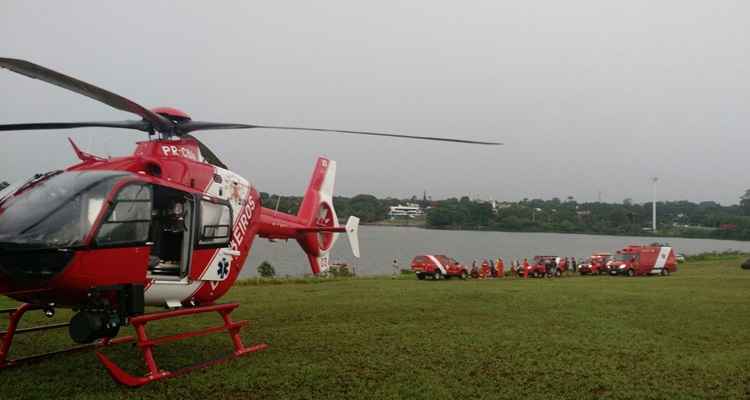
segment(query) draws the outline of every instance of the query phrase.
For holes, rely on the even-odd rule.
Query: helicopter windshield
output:
[[[96,220],[108,195],[119,178],[128,174],[114,171],[70,171],[46,175],[46,179],[42,178],[30,185],[23,185],[12,194],[4,193],[8,196],[0,205],[0,242],[7,248],[67,247],[80,245]]]
[[[19,181],[8,185],[0,191],[0,204],[10,197],[15,193],[24,189],[32,186],[36,183],[40,181],[48,178],[54,175],[63,172],[60,170],[56,170],[41,174],[37,174],[26,180]]]

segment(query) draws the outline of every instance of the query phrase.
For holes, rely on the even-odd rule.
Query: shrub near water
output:
[[[259,276],[260,276],[264,278],[271,278],[275,276],[276,275],[275,268],[267,261],[263,261],[257,268]]]

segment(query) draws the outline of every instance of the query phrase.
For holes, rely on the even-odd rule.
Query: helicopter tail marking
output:
[[[352,250],[357,258],[359,254],[359,244],[357,236],[359,219],[351,216],[345,227],[339,225],[333,203],[333,193],[335,180],[336,162],[321,157],[317,161],[309,184],[297,215],[291,215],[264,207],[262,211],[259,235],[270,240],[283,239],[296,239],[308,257],[312,273],[316,275],[327,270],[329,266],[329,255],[339,233],[347,233]]]
[[[305,225],[311,229],[320,228],[335,228],[339,226],[333,203],[333,193],[335,181],[336,162],[320,157],[317,161],[309,184],[297,215],[300,220],[304,221]],[[338,236],[338,232],[328,231],[320,231],[316,232],[309,232],[297,239],[307,255],[312,272],[316,275],[329,269],[330,265],[330,251]]]
[[[348,236],[351,247],[355,257],[359,257],[358,227],[360,220],[356,217],[350,217],[345,228],[339,225],[333,202],[336,167],[336,162],[320,157],[317,161],[309,184],[297,216],[304,222],[310,232],[297,240],[307,253],[311,268],[314,274],[326,271],[330,265],[330,252],[340,232],[345,232]]]

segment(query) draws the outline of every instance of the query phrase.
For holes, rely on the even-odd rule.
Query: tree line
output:
[[[378,198],[370,194],[360,194],[352,197],[334,196],[334,204],[338,217],[343,220],[352,215],[360,216],[362,223],[372,223],[386,220],[389,207],[407,202],[419,204],[426,209],[425,227],[439,229],[489,230],[523,232],[554,232],[622,235],[653,235],[650,229],[652,221],[652,202],[636,203],[627,198],[622,203],[578,202],[572,196],[564,200],[554,198],[549,200],[537,199],[526,199],[516,202],[503,202],[495,203],[471,199],[467,196],[436,201],[419,199],[415,196],[410,199]],[[750,188],[740,199],[739,204],[724,206],[716,202],[665,201],[657,202],[657,235],[668,236],[745,240],[750,240]],[[300,196],[279,196],[261,193],[263,206],[295,214],[302,200]]]
[[[334,208],[339,219],[344,220],[353,215],[359,217],[362,223],[372,223],[382,221],[386,219],[390,206],[394,206],[404,202],[404,200],[390,198],[384,199],[379,199],[373,195],[367,194],[361,194],[351,197],[334,196],[333,200]],[[273,195],[263,192],[260,193],[262,203],[264,207],[278,210],[287,213],[296,214],[301,204],[303,198],[300,196],[285,196]]]
[[[579,203],[572,198],[562,201],[558,198],[548,200],[536,199],[499,203],[494,208],[490,202],[472,201],[467,197],[438,201],[427,211],[427,226],[437,228],[478,229],[527,232],[556,232],[624,235],[651,235],[652,213],[652,202],[637,204],[628,199],[620,203],[587,202]],[[696,203],[688,201],[675,201],[657,202],[657,234],[665,236],[746,240],[750,240],[750,196],[738,205],[724,206],[712,201]]]

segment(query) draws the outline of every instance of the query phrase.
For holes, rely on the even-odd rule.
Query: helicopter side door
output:
[[[83,278],[88,276],[95,277],[96,285],[108,285],[128,283],[145,284],[145,271],[149,253],[148,236],[152,206],[152,185],[141,183],[128,183],[120,189],[114,197],[94,237],[91,248],[80,252],[80,268],[76,270],[76,277],[83,284],[87,284],[88,280]],[[96,212],[105,201],[102,197],[88,199],[89,213],[81,217],[93,221]]]
[[[194,253],[194,269],[191,273],[191,278],[203,281],[207,281],[214,287],[229,277],[233,258],[239,256],[239,252],[232,249],[230,242],[232,233],[233,219],[232,208],[227,200],[204,196],[200,200],[200,204],[198,213],[200,221],[196,236],[196,249]]]

